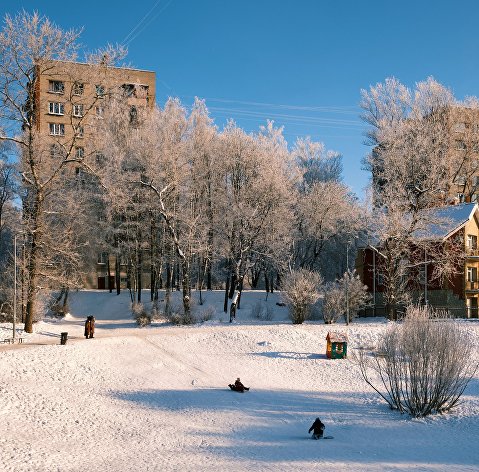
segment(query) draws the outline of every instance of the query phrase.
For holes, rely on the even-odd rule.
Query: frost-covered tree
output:
[[[291,272],[283,278],[281,287],[282,291],[281,297],[288,307],[291,319],[294,324],[300,324],[309,319],[313,306],[320,297],[320,290],[323,280],[321,276],[316,272],[309,271],[301,268],[300,270]]]
[[[446,225],[447,221],[441,220],[437,213],[426,210],[447,203],[454,180],[464,169],[465,163],[469,161],[465,154],[459,156],[451,151],[453,140],[451,136],[452,131],[451,113],[458,105],[449,90],[431,78],[418,84],[413,92],[395,79],[387,79],[384,84],[379,84],[362,93],[363,118],[370,126],[367,135],[374,148],[366,160],[367,167],[372,173],[372,182],[374,211],[370,228],[380,261],[380,270],[383,276],[385,304],[389,307],[390,316],[395,318],[397,305],[409,302],[410,282],[417,274],[414,269],[418,262],[417,254],[428,254],[429,260],[434,262],[434,279],[451,277],[459,269],[462,255],[457,245],[451,245],[444,252],[444,246],[430,239],[417,236],[434,226]]]
[[[219,136],[218,150],[222,175],[222,187],[219,192],[219,205],[218,209],[220,217],[217,228],[219,240],[225,242],[220,249],[228,264],[229,275],[232,281],[230,290],[241,290],[244,278],[249,270],[259,262],[272,261],[276,251],[282,243],[289,244],[288,234],[292,185],[291,173],[294,173],[281,129],[275,129],[271,123],[260,131],[259,135],[247,134],[231,121]],[[283,249],[278,255],[285,253]]]
[[[45,278],[58,277],[60,273],[71,273],[57,265],[53,265],[41,256],[48,253],[47,237],[53,235],[54,229],[48,226],[54,220],[51,215],[68,207],[57,207],[55,197],[68,182],[75,167],[88,168],[86,156],[77,152],[77,133],[71,133],[65,139],[54,142],[48,137],[44,137],[38,129],[36,119],[39,105],[36,99],[36,92],[41,76],[56,72],[62,74],[61,61],[72,61],[77,59],[79,31],[64,31],[46,18],[34,13],[23,12],[14,17],[7,15],[0,33],[0,141],[6,141],[16,145],[22,179],[23,211],[23,230],[25,237],[27,299],[26,303],[25,330],[31,333],[35,311],[35,300],[39,287],[49,283]],[[91,70],[91,82],[108,70],[109,61],[104,61]],[[84,120],[98,98],[92,96],[90,101],[84,104]],[[64,93],[65,103],[71,103],[73,92]],[[74,67],[70,73],[64,72],[74,83]],[[58,240],[69,242],[68,237]],[[60,252],[60,247],[55,247],[55,251]],[[56,256],[49,254],[49,260]],[[58,259],[64,260],[58,253]],[[88,81],[88,76],[81,79]]]
[[[293,158],[297,164],[301,177],[297,183],[297,188],[295,208],[296,220],[296,229],[292,259],[294,266],[314,270],[319,270],[328,278],[334,278],[345,269],[343,259],[345,242],[360,231],[364,223],[363,211],[357,199],[342,181],[342,157],[339,153],[332,151],[327,151],[323,143],[306,138],[297,140],[292,151]]]
[[[369,299],[369,295],[367,291],[367,287],[361,281],[359,275],[352,271],[347,270],[341,278],[332,283],[328,284],[324,287],[323,316],[325,323],[331,323],[336,321],[339,317],[344,316],[347,324],[357,316],[359,309],[365,305]]]

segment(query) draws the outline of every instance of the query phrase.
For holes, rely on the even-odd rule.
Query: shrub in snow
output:
[[[197,317],[199,321],[203,322],[210,321],[213,317],[215,313],[215,308],[210,305],[204,308],[198,313]]]
[[[423,417],[433,413],[447,411],[457,404],[468,383],[479,367],[474,360],[473,348],[460,321],[444,318],[424,308],[409,306],[403,323],[395,323],[386,333],[375,351],[360,350],[356,357],[364,380],[394,409],[408,413],[414,417]]]
[[[326,324],[330,324],[335,322],[342,316],[345,311],[344,294],[342,290],[337,283],[330,283],[326,285],[325,290],[323,304],[323,319]]]
[[[294,271],[284,278],[282,285],[282,298],[288,307],[291,319],[294,324],[301,324],[310,317],[312,307],[320,297],[319,288],[322,283],[322,277],[317,273],[303,269],[298,271]]]
[[[260,302],[262,301],[257,301],[253,306],[251,312],[251,316],[259,320],[266,321],[271,321],[274,317],[272,307],[266,303]]]
[[[139,326],[142,327],[146,326],[150,324],[152,320],[152,316],[146,312],[146,311],[142,303],[133,303],[131,307],[133,317]]]
[[[342,278],[328,285],[325,290],[323,309],[323,316],[325,323],[329,324],[337,321],[338,318],[347,314],[349,304],[349,317],[348,322],[357,316],[358,310],[367,303],[369,299],[369,295],[367,291],[367,286],[361,282],[359,275],[353,270],[345,273]]]
[[[170,322],[177,325],[188,325],[197,323],[197,320],[193,313],[191,309],[186,315],[183,308],[183,304],[179,303],[171,304],[171,308],[168,313],[165,313],[166,319]]]

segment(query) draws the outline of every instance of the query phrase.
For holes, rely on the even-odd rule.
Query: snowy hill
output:
[[[24,347],[0,344],[0,471],[52,471],[311,471],[315,470],[368,471],[479,471],[479,376],[471,381],[462,404],[449,414],[414,420],[392,411],[362,382],[357,367],[348,360],[327,360],[325,337],[330,327],[316,321],[294,326],[287,319],[286,309],[277,305],[277,294],[270,295],[268,301],[274,313],[273,321],[260,321],[252,315],[254,305],[265,298],[264,292],[245,293],[235,324],[222,311],[222,292],[206,293],[207,302],[217,311],[212,321],[194,326],[179,327],[158,323],[146,328],[137,328],[129,314],[128,293],[119,295],[92,291],[73,294],[70,313],[64,320],[46,320],[35,325],[36,333],[26,336]],[[360,343],[373,345],[388,324],[384,319],[355,320],[348,328],[342,324],[333,327],[348,334],[351,350]],[[307,432],[317,415],[326,425],[326,433],[335,437],[330,441],[311,441]],[[91,313],[98,319],[95,339],[85,340],[82,335],[84,318]],[[252,390],[243,394],[230,391],[226,385],[239,377]],[[470,333],[479,359],[479,322],[466,322]],[[69,332],[69,340],[65,346],[59,345],[59,333]],[[11,326],[1,325],[0,337],[11,336]]]

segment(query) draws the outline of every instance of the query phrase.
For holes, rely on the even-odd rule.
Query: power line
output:
[[[129,37],[131,33],[133,33],[129,39],[128,39],[124,45],[127,46],[131,44],[153,21],[157,19],[159,15],[167,9],[174,0],[168,0],[166,4],[152,17],[146,22],[143,21],[147,18],[160,2],[162,0],[157,0],[154,6],[145,16],[134,29],[140,28],[136,33],[130,32]]]

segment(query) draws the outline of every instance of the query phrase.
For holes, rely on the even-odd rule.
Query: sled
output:
[[[234,384],[230,384],[228,385],[232,391],[236,391],[242,393],[245,391],[249,391],[249,388],[246,388],[245,386],[244,390],[238,390]]]
[[[311,439],[315,440],[320,439],[334,439],[334,437],[332,436],[325,436],[318,438],[313,437],[315,436],[311,436]]]

